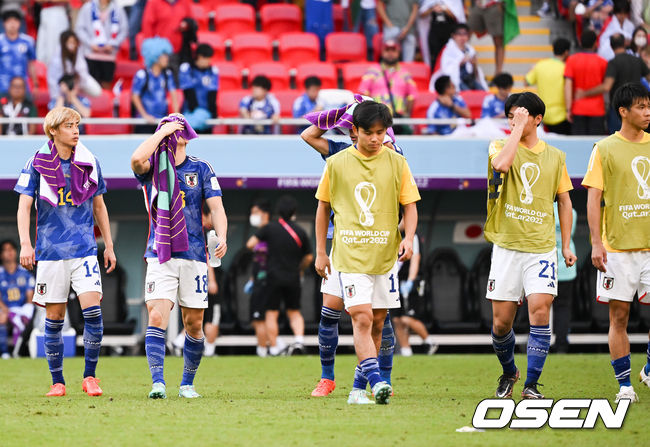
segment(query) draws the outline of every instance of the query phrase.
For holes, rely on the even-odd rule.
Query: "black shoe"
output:
[[[499,377],[497,389],[495,395],[498,398],[509,398],[512,396],[514,384],[519,380],[520,374],[519,370],[517,369],[515,375],[507,375],[505,374]]]
[[[543,386],[543,384],[537,383],[527,386],[525,386],[522,392],[522,398],[525,399],[544,399],[544,395],[538,391],[537,387],[539,386]]]
[[[287,355],[291,356],[296,355],[302,355],[305,353],[305,349],[303,344],[299,343],[292,343],[287,349]]]

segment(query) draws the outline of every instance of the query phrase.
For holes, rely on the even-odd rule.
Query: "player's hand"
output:
[[[328,279],[328,275],[331,274],[331,265],[329,257],[325,254],[317,254],[315,262],[315,269],[318,275],[325,279]]]
[[[573,123],[573,118],[572,114],[570,110],[567,110],[566,113],[566,118],[569,123]]]
[[[606,268],[607,258],[607,252],[603,246],[602,242],[592,245],[592,252],[591,256],[592,262],[595,268],[604,273],[608,272]]]
[[[216,280],[209,280],[208,283],[208,294],[212,295],[216,295],[218,292],[218,284]]]
[[[453,100],[451,97],[445,96],[439,96],[438,99],[439,102],[443,105],[447,107],[452,107],[453,105]]]
[[[399,251],[398,249],[399,256],[398,260],[401,262],[404,262],[408,260],[412,257],[413,251],[412,247],[413,241],[405,238],[401,242],[399,246]]]
[[[574,97],[574,101],[575,99],[576,101],[584,98],[585,96],[586,98],[585,91],[582,89],[576,89]]]
[[[225,239],[223,240],[219,239],[218,245],[217,246],[215,250],[215,256],[219,258],[223,258],[226,254],[227,250],[227,243]]]
[[[164,136],[168,136],[172,134],[177,131],[183,130],[184,127],[183,124],[177,121],[171,121],[162,125],[158,131],[164,135]],[[152,116],[148,115],[145,119],[149,120],[149,117],[155,120]]]
[[[104,253],[104,265],[107,274],[110,273],[115,270],[117,262],[113,247],[106,247]]]
[[[33,247],[29,244],[21,245],[20,256],[20,262],[21,266],[29,270],[33,270],[33,267],[35,263],[35,253]]]
[[[562,249],[562,254],[564,258],[565,264],[568,267],[574,266],[577,260],[577,256],[568,248],[564,248],[566,249]]]
[[[512,120],[513,130],[517,130],[521,129],[522,131],[528,120],[529,114],[528,110],[522,107],[518,107],[515,111]]]

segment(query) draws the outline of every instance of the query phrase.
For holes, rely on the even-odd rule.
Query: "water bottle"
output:
[[[208,244],[207,245],[209,258],[208,261],[209,266],[214,267],[221,267],[221,258],[216,257],[215,251],[219,244],[219,241],[215,231],[214,230],[210,230],[207,235],[207,240]]]

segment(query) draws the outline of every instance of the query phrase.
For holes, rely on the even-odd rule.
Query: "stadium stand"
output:
[[[289,32],[301,32],[303,23],[302,12],[298,6],[289,4],[264,4],[260,10],[260,15],[262,30],[275,38],[279,37],[281,34]]]
[[[362,78],[369,68],[376,65],[376,64],[369,62],[359,62],[357,63],[351,62],[342,65],[342,70],[343,84],[344,88],[353,91],[357,91]]]
[[[367,52],[366,45],[366,40],[363,34],[359,33],[345,32],[334,32],[327,35],[325,40],[326,58],[327,62],[354,62],[365,61]]]
[[[294,33],[285,33],[279,36],[278,41],[278,47],[280,60],[288,66],[294,68],[301,64],[308,62],[319,62],[320,45],[317,35],[310,33],[296,32]]]
[[[204,43],[210,45],[214,51],[213,62],[218,61],[222,61],[226,59],[226,51],[225,40],[224,36],[220,33],[211,31],[205,31],[201,30],[197,32],[197,41],[199,44]]]
[[[224,61],[216,62],[216,65],[219,70],[219,81],[220,91],[236,90],[242,88],[242,69],[241,65],[233,62]]]
[[[266,75],[271,81],[273,90],[281,90],[288,89],[290,85],[290,78],[288,70],[284,63],[271,61],[269,62],[261,62],[250,65],[249,76],[248,80],[249,84],[258,75]]]
[[[245,66],[249,66],[254,63],[268,61],[272,61],[272,54],[271,37],[265,33],[246,33],[236,34],[232,39],[232,60]]]
[[[217,31],[221,33],[228,38],[231,38],[238,34],[243,33],[254,32],[256,28],[255,17],[255,11],[252,6],[244,4],[224,4],[216,7],[215,12],[215,18]]]
[[[327,62],[314,62],[312,63],[302,64],[297,67],[296,72],[296,85],[300,86],[304,85],[304,80],[310,76],[315,76],[319,77],[322,83],[322,88],[328,89],[329,88],[338,88],[337,73],[335,65]]]

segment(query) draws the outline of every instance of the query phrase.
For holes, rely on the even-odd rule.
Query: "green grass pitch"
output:
[[[182,369],[182,358],[166,358],[167,400],[149,400],[150,376],[145,357],[101,358],[98,373],[105,395],[91,398],[81,391],[82,358],[65,359],[64,366],[68,395],[62,398],[45,398],[51,382],[46,361],[25,359],[0,361],[0,446],[212,446],[434,446],[576,446],[618,445],[629,447],[647,445],[650,409],[650,389],[639,385],[638,372],[645,362],[645,355],[635,354],[632,359],[632,379],[641,402],[631,406],[622,430],[606,430],[599,421],[595,430],[493,430],[482,433],[455,433],[457,428],[470,424],[477,402],[493,395],[500,369],[494,355],[458,355],[395,357],[393,380],[396,393],[388,406],[349,406],[346,401],[351,385],[355,358],[348,355],[336,357],[337,390],[328,398],[313,398],[309,396],[320,375],[318,356],[261,358],[238,356],[203,359],[196,380],[197,391],[204,397],[194,400],[181,400],[177,395]],[[550,398],[614,397],[618,389],[607,354],[591,355],[549,355],[541,380],[543,392]],[[525,373],[525,356],[517,355],[517,365]],[[520,395],[523,384],[522,380],[515,387],[515,395]]]

